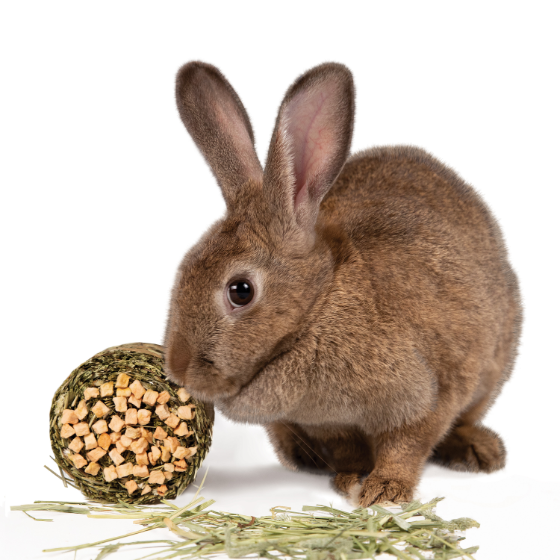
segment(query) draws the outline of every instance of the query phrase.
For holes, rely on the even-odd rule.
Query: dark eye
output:
[[[230,303],[235,307],[240,307],[248,304],[253,299],[254,291],[252,284],[248,280],[242,279],[240,280],[236,280],[230,283],[227,289],[227,296]]]

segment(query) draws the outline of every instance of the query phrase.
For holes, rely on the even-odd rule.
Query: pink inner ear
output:
[[[336,83],[323,83],[297,94],[289,102],[285,110],[286,124],[286,131],[291,145],[295,177],[294,203],[296,207],[306,198],[316,199],[324,194],[316,180],[336,151],[336,126],[333,119],[336,111]]]
[[[223,99],[217,99],[214,105],[215,116],[220,129],[227,131],[232,141],[232,148],[238,152],[240,169],[243,175],[257,181],[262,179],[262,168],[258,160],[249,134],[234,104],[227,98]]]

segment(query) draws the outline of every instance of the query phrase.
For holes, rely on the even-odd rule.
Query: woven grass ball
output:
[[[154,344],[134,343],[110,348],[97,354],[74,370],[55,393],[50,412],[50,436],[56,462],[73,479],[75,484],[87,497],[101,502],[147,504],[175,498],[193,481],[211,443],[213,419],[213,409],[189,395],[185,390],[166,379],[163,370],[163,347]]]

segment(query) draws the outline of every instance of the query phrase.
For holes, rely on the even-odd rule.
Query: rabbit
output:
[[[364,508],[375,502],[410,502],[428,460],[457,470],[491,472],[504,467],[506,452],[501,437],[480,422],[510,375],[516,355],[521,326],[522,310],[517,278],[509,263],[500,227],[479,195],[452,170],[421,149],[405,146],[372,148],[349,156],[354,116],[353,76],[343,64],[327,63],[314,67],[292,83],[281,104],[263,170],[256,153],[252,128],[246,111],[235,91],[216,67],[196,60],[183,66],[177,74],[176,95],[180,117],[213,172],[226,201],[226,212],[188,252],[180,265],[172,291],[164,342],[166,375],[201,400],[212,404],[232,421],[263,424],[280,462],[287,468],[331,475],[334,488]]]

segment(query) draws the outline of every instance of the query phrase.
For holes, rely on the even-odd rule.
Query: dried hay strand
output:
[[[193,480],[210,447],[214,415],[213,408],[195,399],[182,388],[166,379],[163,369],[163,347],[154,344],[134,343],[109,348],[97,354],[73,371],[54,394],[50,414],[50,436],[56,464],[72,478],[72,483],[90,499],[106,503],[118,503],[149,504],[176,498]]]

